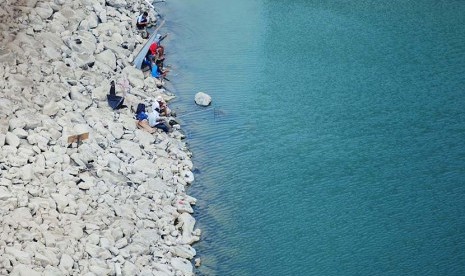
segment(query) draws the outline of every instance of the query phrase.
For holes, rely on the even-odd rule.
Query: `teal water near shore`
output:
[[[197,169],[196,180],[188,192],[198,199],[196,210],[197,227],[203,230],[202,240],[195,246],[204,264],[197,271],[197,275],[465,275],[465,15],[465,1],[287,1],[253,0],[222,1],[206,0],[186,1],[172,0],[162,6],[167,13],[167,26],[171,31],[167,61],[172,65],[171,78],[178,97],[173,104],[184,126]],[[194,93],[203,90],[213,97],[213,105],[208,108],[197,107],[193,102]]]

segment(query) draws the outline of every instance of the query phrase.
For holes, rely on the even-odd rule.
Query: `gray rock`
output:
[[[28,136],[28,132],[21,128],[17,128],[13,130],[12,133],[14,133],[18,138],[23,139],[27,137]]]
[[[42,3],[41,5],[35,8],[35,10],[39,16],[43,19],[47,19],[51,17],[53,13],[53,11],[49,4],[45,3]]]
[[[122,275],[125,276],[129,276],[138,275],[140,271],[139,270],[136,265],[129,261],[126,261],[122,269]]]
[[[9,129],[12,131],[18,128],[22,129],[23,128],[26,126],[26,121],[20,118],[11,118],[8,123],[9,125]]]
[[[74,261],[71,256],[70,256],[67,254],[62,254],[59,265],[60,268],[62,268],[67,271],[71,270],[73,266],[74,262]]]
[[[195,96],[195,100],[196,104],[203,106],[207,106],[211,104],[211,97],[207,94],[203,92],[197,92]]]
[[[115,70],[116,68],[116,57],[114,53],[110,50],[106,50],[96,55],[96,60],[103,63],[111,68],[111,70]]]
[[[5,253],[12,255],[17,261],[23,264],[31,264],[32,256],[28,252],[22,251],[16,248],[12,247],[6,247],[5,249]]]
[[[0,187],[0,200],[7,200],[12,197],[13,197],[12,193],[9,191],[7,187],[1,186]]]
[[[56,114],[62,108],[58,103],[54,101],[49,101],[51,102],[46,103],[43,108],[43,114],[45,115],[52,116]]]
[[[134,67],[130,66],[123,68],[123,74],[126,74],[129,81],[131,85],[135,88],[143,88],[144,86],[144,76],[142,71]]]
[[[139,145],[133,142],[125,140],[122,140],[119,144],[119,145],[121,149],[124,153],[134,157],[138,159],[141,158],[142,154],[142,152]]]
[[[59,212],[63,212],[64,208],[69,205],[69,199],[64,195],[56,193],[52,194],[51,195],[51,196],[54,200],[55,201]]]
[[[122,124],[118,123],[110,122],[108,122],[108,128],[111,133],[116,139],[120,139],[123,136],[124,132]]]
[[[12,276],[39,276],[43,275],[41,273],[34,270],[28,266],[22,264],[18,264],[14,266],[13,269],[9,275]]]
[[[92,98],[102,101],[106,100],[106,96],[109,92],[110,88],[110,82],[105,82],[96,88],[92,90]]]
[[[175,255],[182,258],[188,259],[192,259],[196,254],[196,253],[195,249],[188,245],[177,245],[171,248],[171,252]]]
[[[180,258],[176,257],[171,259],[171,264],[175,270],[179,271],[183,274],[181,275],[193,275],[193,267],[191,263],[185,259]]]
[[[11,132],[7,132],[5,138],[5,143],[16,148],[20,145],[20,141],[19,137],[15,135],[15,134]]]

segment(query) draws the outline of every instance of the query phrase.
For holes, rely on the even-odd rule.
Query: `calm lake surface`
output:
[[[201,241],[194,246],[203,263],[196,275],[465,275],[465,1],[381,1],[367,0],[341,1],[201,0],[191,1],[171,0],[158,6],[166,13],[167,27],[171,33],[167,45],[167,61],[171,66],[170,78],[178,96],[173,106],[188,135],[187,140],[197,169],[196,180],[188,192],[199,200],[195,210],[197,225],[203,232]],[[197,91],[204,91],[213,97],[212,107],[200,108],[192,101]]]

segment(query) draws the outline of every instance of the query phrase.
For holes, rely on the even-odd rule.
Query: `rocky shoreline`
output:
[[[185,189],[194,180],[191,154],[182,140],[183,134],[178,130],[166,134],[159,131],[152,135],[137,128],[131,108],[141,102],[152,102],[158,95],[169,101],[174,96],[162,88],[158,88],[154,78],[133,67],[131,63],[144,42],[135,28],[135,19],[141,10],[150,10],[143,0],[45,0],[7,0],[0,3],[0,102],[0,221],[2,229],[0,236],[0,275],[193,275],[192,259],[197,252],[190,246],[200,238],[200,230],[195,228],[192,206],[196,200],[186,194]],[[112,79],[117,83],[117,95],[125,95],[126,108],[115,111],[109,107],[106,99]],[[68,136],[89,132],[89,138],[80,144],[68,144]],[[156,18],[152,10],[150,18]]]

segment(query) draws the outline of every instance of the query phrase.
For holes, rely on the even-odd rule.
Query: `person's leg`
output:
[[[163,123],[160,123],[154,126],[157,128],[162,129],[165,133],[169,132],[169,128]]]
[[[150,133],[154,133],[155,131],[155,129],[151,127],[149,126],[151,125],[149,125],[147,120],[141,120],[143,121],[138,121],[137,124],[138,127]]]

